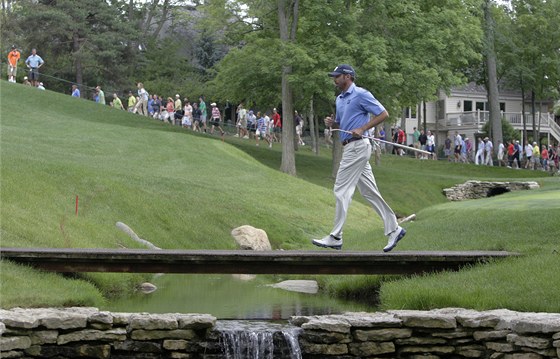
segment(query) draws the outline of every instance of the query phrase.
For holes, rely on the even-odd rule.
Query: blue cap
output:
[[[340,76],[338,75],[344,74],[348,74],[354,77],[355,77],[355,70],[350,65],[346,64],[341,64],[336,67],[333,71],[328,74],[328,76],[333,77]]]

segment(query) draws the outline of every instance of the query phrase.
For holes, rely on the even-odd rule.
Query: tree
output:
[[[498,82],[494,34],[495,30],[495,27],[493,15],[493,5],[492,0],[485,0],[484,9],[485,50],[486,79],[486,86],[488,95],[489,111],[489,121],[492,125],[490,134],[494,141],[503,140],[499,102]]]

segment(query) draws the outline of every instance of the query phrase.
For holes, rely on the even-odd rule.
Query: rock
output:
[[[535,337],[522,336],[515,334],[507,334],[507,341],[521,347],[526,347],[538,349],[545,349],[551,346],[551,340]]]
[[[350,333],[350,329],[351,325],[345,320],[343,318],[339,319],[333,318],[333,316],[326,316],[322,317],[317,317],[311,318],[308,322],[301,325],[302,329],[307,330],[321,330],[331,332],[346,333]]]
[[[455,317],[450,314],[446,314],[438,313],[435,311],[426,312],[406,311],[388,311],[394,314],[402,320],[404,326],[410,327],[433,328],[447,328],[449,329],[457,327],[457,323]]]
[[[354,333],[354,338],[358,341],[376,341],[380,342],[387,341],[395,339],[401,339],[408,338],[412,335],[412,330],[407,328],[396,328],[392,329],[382,329],[360,330],[356,330]]]
[[[349,344],[349,350],[351,354],[361,357],[368,357],[374,355],[391,353],[395,353],[395,345],[391,342],[383,342],[379,343],[373,342],[365,342],[363,343],[355,343]]]
[[[145,282],[139,285],[138,285],[137,289],[141,292],[145,294],[149,294],[154,292],[157,290],[157,286],[154,285],[154,284],[147,282]]]
[[[178,328],[178,322],[176,316],[168,314],[151,314],[143,313],[141,314],[132,315],[129,320],[129,329],[158,330],[173,330]]]
[[[207,314],[177,314],[178,326],[179,329],[195,329],[193,330],[206,329],[211,328],[215,326],[217,318],[211,315]]]
[[[117,328],[115,329],[105,331],[99,330],[88,329],[80,331],[77,331],[66,334],[59,335],[57,340],[57,344],[60,345],[66,344],[70,342],[95,341],[125,341],[127,332],[124,328]]]
[[[188,340],[196,338],[196,335],[194,331],[189,329],[163,330],[140,330],[133,330],[130,335],[131,339],[136,340],[151,340],[149,341],[164,339],[181,339]]]
[[[31,347],[31,338],[24,336],[14,336],[10,337],[0,337],[0,347],[2,351],[10,351],[16,349],[26,349]]]
[[[312,280],[287,280],[274,284],[270,284],[266,286],[270,286],[268,287],[283,289],[289,291],[304,293],[312,294],[316,294],[318,291],[318,285],[316,281]]]
[[[474,339],[478,341],[486,341],[494,339],[500,339],[504,338],[505,340],[506,336],[512,332],[508,330],[501,330],[499,331],[475,331],[473,334]]]
[[[252,274],[232,274],[232,277],[235,279],[243,281],[251,281],[255,279],[256,277],[256,275]]]
[[[232,230],[231,234],[241,249],[248,250],[264,251],[268,251],[272,250],[272,248],[265,231],[261,229],[258,229],[249,225],[245,225],[239,227]]]

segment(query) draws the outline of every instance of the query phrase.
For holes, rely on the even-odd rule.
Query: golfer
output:
[[[398,225],[395,214],[382,197],[377,187],[369,161],[372,151],[372,145],[369,140],[362,136],[369,136],[369,130],[381,123],[388,117],[388,113],[380,102],[368,91],[355,85],[354,80],[356,75],[354,69],[350,65],[344,64],[338,66],[328,75],[334,78],[335,85],[342,91],[336,100],[336,118],[326,117],[324,121],[327,127],[339,128],[351,133],[340,132],[340,140],[343,146],[343,153],[334,187],[334,193],[336,200],[336,206],[334,226],[330,234],[321,239],[315,239],[311,241],[316,246],[341,250],[343,242],[342,238],[343,226],[345,222],[349,205],[356,187],[382,219],[384,224],[384,233],[388,238],[388,243],[383,249],[384,253],[392,250],[405,235],[407,231]]]

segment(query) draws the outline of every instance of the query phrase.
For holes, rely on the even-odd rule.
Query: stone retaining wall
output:
[[[472,358],[513,359],[560,358],[560,314],[536,313],[524,313],[502,310],[480,312],[462,309],[442,309],[430,311],[394,311],[371,313],[348,313],[339,315],[292,317],[291,322],[302,329],[299,340],[303,358],[334,358],[339,359],[362,358]],[[0,358],[191,358],[212,359],[225,358],[220,345],[220,334],[215,330],[216,318],[205,314],[175,314],[111,313],[92,308],[41,309],[0,310]]]
[[[476,199],[485,198],[513,191],[523,190],[538,189],[539,187],[538,183],[533,181],[521,182],[499,182],[477,181],[471,180],[464,183],[443,190],[443,192],[449,200],[456,201],[460,201],[470,199]]]
[[[299,337],[300,346],[305,358],[416,358],[420,359],[453,358],[528,359],[553,358],[560,358],[560,314],[536,313],[523,313],[506,310],[499,310],[480,312],[462,309],[441,309],[430,311],[390,311],[381,313],[348,313],[341,315],[302,317],[293,317],[291,322],[304,330]]]

